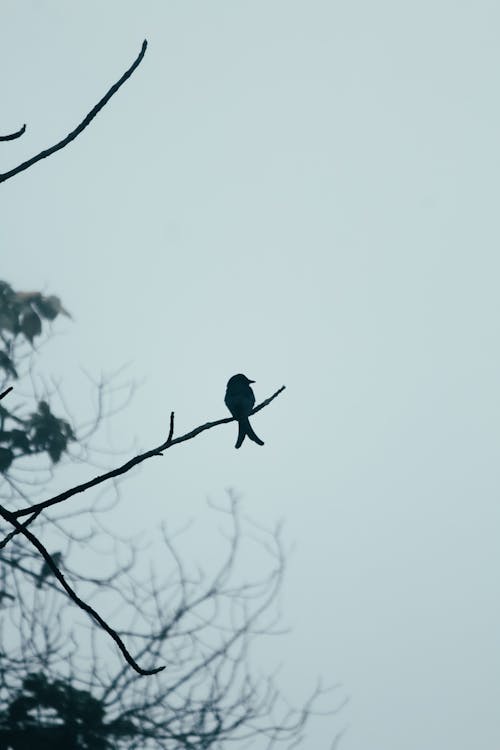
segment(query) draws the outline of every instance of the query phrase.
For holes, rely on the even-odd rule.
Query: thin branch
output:
[[[49,567],[53,574],[59,581],[69,596],[79,607],[96,620],[103,630],[109,634],[118,646],[124,657],[129,664],[139,675],[153,675],[165,669],[164,666],[150,670],[145,670],[140,667],[129,653],[119,636],[90,605],[83,601],[69,585],[45,547],[36,536],[26,529],[26,525],[21,525],[10,511],[0,505],[0,515],[7,521],[13,525],[17,532],[26,537],[42,556]]]
[[[8,172],[0,174],[0,183],[27,169],[37,162],[49,156],[63,148],[76,138],[90,123],[111,98],[132,74],[143,59],[147,46],[147,40],[144,40],[139,55],[133,63],[123,75],[108,91],[101,100],[97,103],[76,128],[72,131],[63,139],[54,145],[42,151],[30,159],[22,163]]]
[[[225,418],[204,424],[177,438],[173,438],[173,427],[174,413],[172,412],[170,418],[170,428],[167,440],[159,446],[136,456],[121,466],[65,491],[49,499],[16,511],[12,513],[14,519],[34,513],[59,503],[75,495],[85,491],[104,482],[127,472],[135,466],[154,456],[162,456],[164,451],[173,446],[191,439],[195,437],[202,432],[217,426],[235,421],[234,417]],[[251,415],[256,413],[271,403],[286,387],[282,386],[271,396],[252,410]]]
[[[8,387],[5,391],[0,394],[0,400],[4,398],[9,392],[13,390],[13,386]]]
[[[41,511],[33,513],[31,517],[21,525],[19,525],[19,529],[16,528],[7,535],[0,543],[0,549],[3,549],[13,537],[20,533],[23,533],[24,529],[32,523],[37,518]]]
[[[170,417],[170,423],[169,432],[167,440],[167,443],[171,441],[173,437],[174,427],[174,413],[172,410]]]
[[[17,131],[13,133],[6,135],[0,135],[0,141],[8,141],[16,139],[20,137],[25,133],[26,129],[26,124],[22,124],[24,125]]]

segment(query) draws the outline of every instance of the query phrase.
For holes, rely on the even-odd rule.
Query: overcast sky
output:
[[[17,288],[59,294],[74,316],[44,353],[46,371],[62,377],[69,397],[85,413],[82,367],[95,374],[128,364],[127,376],[143,382],[128,410],[116,418],[116,430],[147,449],[166,437],[170,409],[175,409],[179,432],[226,415],[223,399],[227,378],[238,371],[251,377],[259,401],[285,383],[288,390],[252,420],[266,447],[247,442],[235,452],[236,425],[211,430],[125,481],[119,523],[135,531],[139,496],[142,529],[201,515],[207,496],[221,501],[228,485],[240,491],[245,512],[266,526],[284,517],[286,539],[294,543],[282,605],[291,634],[272,641],[272,658],[283,662],[282,683],[297,701],[320,674],[352,699],[339,717],[315,723],[307,747],[320,749],[344,725],[343,750],[497,750],[500,745],[500,585],[499,581],[500,463],[499,133],[500,7],[497,2],[445,0],[261,1],[66,2],[0,0],[1,133],[28,123],[24,138],[0,145],[0,171],[5,171],[68,133],[135,58],[145,37],[150,45],[140,68],[79,139],[61,152],[0,186],[0,276]],[[205,534],[196,554],[207,561],[213,551],[213,536]]]

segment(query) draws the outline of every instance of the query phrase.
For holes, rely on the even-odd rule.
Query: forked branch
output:
[[[13,133],[5,135],[0,135],[0,141],[8,141],[16,139],[22,136],[24,133],[26,129],[26,124],[22,124],[24,125],[17,131]]]
[[[114,629],[110,627],[95,609],[81,599],[67,582],[64,576],[59,569],[45,547],[35,535],[26,528],[26,524],[22,525],[18,522],[12,512],[0,505],[0,516],[14,527],[16,531],[24,536],[42,556],[53,574],[61,584],[68,595],[77,605],[94,619],[101,627],[104,631],[108,633],[118,646],[128,664],[140,675],[150,675],[155,674],[163,670],[164,666],[149,670],[142,669],[133,658]]]
[[[44,559],[47,565],[73,602],[95,620],[104,631],[108,633],[118,646],[128,664],[140,675],[150,675],[158,673],[166,667],[161,667],[149,670],[142,669],[133,658],[114,629],[110,627],[97,611],[79,597],[69,584],[45,547],[35,535],[28,530],[28,526],[38,517],[43,510],[104,482],[125,473],[143,461],[154,456],[162,456],[164,451],[176,444],[192,439],[202,432],[217,426],[235,421],[234,417],[229,417],[206,423],[181,436],[174,438],[174,411],[170,416],[169,429],[167,439],[159,446],[136,456],[121,466],[65,491],[47,500],[13,512],[0,505],[0,516],[14,528],[0,544],[1,549],[15,536],[19,534],[25,537]],[[286,387],[282,386],[271,396],[253,409],[252,414],[256,413],[272,402]],[[24,523],[20,523],[19,518],[27,515],[31,516]],[[12,389],[7,389],[0,397],[4,396]]]
[[[170,427],[167,439],[159,446],[134,457],[121,466],[65,491],[53,497],[39,503],[15,511],[11,514],[15,519],[41,511],[56,504],[60,503],[75,495],[83,492],[108,480],[126,473],[135,466],[154,456],[162,456],[164,451],[179,443],[192,439],[202,432],[220,425],[235,421],[234,417],[229,417],[206,423],[181,436],[174,438],[174,411],[170,416]],[[256,413],[271,403],[286,387],[282,386],[271,396],[253,409],[252,414]],[[26,529],[27,524],[23,524]]]

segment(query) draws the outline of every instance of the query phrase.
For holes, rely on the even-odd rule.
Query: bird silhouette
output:
[[[255,403],[255,397],[250,384],[256,382],[239,373],[231,377],[228,382],[225,397],[225,403],[234,418],[238,420],[238,437],[234,448],[240,448],[246,435],[251,440],[261,446],[265,444],[256,434],[250,425],[249,418]]]
[[[36,584],[37,588],[41,588],[42,584],[48,575],[52,573],[52,570],[46,561],[44,560],[42,567],[38,576]],[[52,559],[55,565],[58,567],[62,558],[62,552],[58,551],[52,554]]]

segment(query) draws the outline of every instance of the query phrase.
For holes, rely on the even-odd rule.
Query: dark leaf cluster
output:
[[[133,735],[136,731],[131,720],[121,720],[105,724],[102,702],[94,698],[88,691],[75,688],[69,681],[49,680],[42,672],[30,674],[24,678],[21,688],[0,716],[0,748],[12,748],[12,750],[31,750],[35,747],[40,750],[112,750],[115,738]]]
[[[57,417],[53,415],[47,402],[43,400],[39,402],[37,412],[33,413],[29,419],[27,432],[25,434],[29,441],[31,446],[31,450],[35,452],[47,452],[54,463],[59,461],[63,452],[67,449],[68,442],[76,438],[70,425],[66,420]]]
[[[68,447],[69,442],[76,439],[72,427],[65,419],[57,417],[51,412],[49,404],[42,399],[38,404],[37,410],[25,419],[15,417],[5,407],[0,407],[0,472],[5,473],[10,467],[15,458],[25,455],[47,453],[53,463],[57,463]],[[15,427],[8,428],[14,423]]]
[[[0,343],[4,345],[0,352],[0,370],[4,376],[1,380],[7,381],[19,378],[19,342],[24,340],[32,344],[36,336],[41,335],[43,323],[52,322],[60,314],[69,315],[62,305],[61,300],[55,295],[46,296],[39,292],[16,292],[6,281],[0,281]],[[36,411],[26,418],[22,418],[7,409],[3,404],[0,408],[0,474],[8,471],[15,459],[24,455],[47,453],[53,463],[57,463],[67,449],[69,441],[76,439],[72,429],[66,420],[56,417],[45,400],[39,400]]]
[[[21,334],[31,343],[42,331],[42,320],[52,321],[60,314],[69,315],[62,305],[60,298],[54,295],[45,296],[38,292],[15,292],[9,284],[4,281],[0,281],[0,332],[6,346],[4,350],[0,355],[0,366],[10,375],[17,378],[17,373],[6,349],[9,349],[8,342],[5,337],[6,333],[13,337]]]

